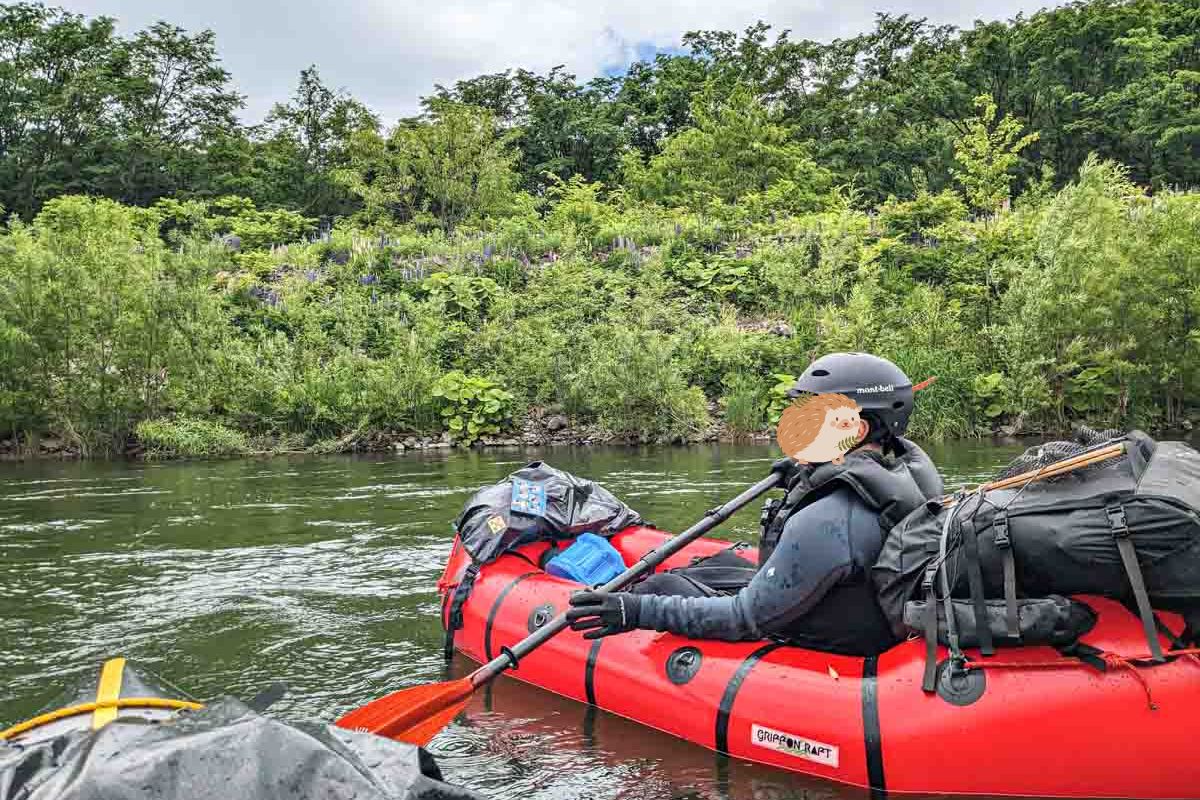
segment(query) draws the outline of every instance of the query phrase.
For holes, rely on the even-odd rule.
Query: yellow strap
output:
[[[124,669],[126,661],[124,658],[113,658],[103,664],[98,687],[96,699],[98,706],[93,714],[91,729],[97,730],[115,719],[117,715],[117,706],[108,704],[119,699],[121,689]]]
[[[190,701],[164,698],[123,698],[102,702],[91,702],[64,708],[49,712],[11,727],[0,732],[0,741],[11,738],[45,724],[61,719],[102,709],[111,710],[114,717],[118,708],[152,708],[197,710],[203,708],[202,704]]]

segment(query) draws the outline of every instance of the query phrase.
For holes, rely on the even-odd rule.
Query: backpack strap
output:
[[[981,654],[987,656],[995,654],[988,618],[979,553],[977,531],[971,521],[964,521],[960,526],[960,531],[963,536],[970,592],[975,614],[975,628]]]
[[[1004,593],[1006,604],[1006,616],[1007,636],[1015,641],[1020,639],[1016,592],[1015,560],[1009,531],[1007,509],[999,509],[993,519],[994,537],[993,542],[1001,554],[1003,563]]]
[[[1162,663],[1165,659],[1158,638],[1158,633],[1153,611],[1147,593],[1123,505],[1119,503],[1106,507],[1106,515],[1132,589],[1149,647],[1154,661]]]
[[[921,689],[928,693],[936,691],[937,675],[937,633],[938,629],[936,581],[941,576],[943,599],[950,659],[957,664],[964,660],[959,642],[950,585],[946,573],[945,562],[949,554],[949,537],[960,506],[955,504],[947,515],[937,544],[938,552],[928,563],[923,576],[922,585],[926,598],[925,636],[926,644],[926,660]]]
[[[926,603],[924,624],[925,642],[925,665],[922,684],[922,690],[930,694],[936,690],[937,642],[937,599],[935,589],[935,579],[938,569],[938,562],[936,558],[931,559],[925,571],[922,582],[922,588],[925,594]]]

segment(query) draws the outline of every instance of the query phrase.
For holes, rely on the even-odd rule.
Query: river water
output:
[[[441,450],[391,457],[302,457],[163,464],[65,463],[0,464],[0,729],[30,716],[108,657],[127,656],[199,699],[231,694],[246,700],[277,679],[290,690],[270,711],[286,719],[329,720],[388,691],[465,674],[473,665],[460,656],[445,666],[435,584],[452,543],[451,521],[474,491],[535,459],[600,482],[659,527],[679,531],[766,474],[777,450],[763,445],[708,445],[670,448],[605,448],[466,452]],[[448,780],[498,799],[764,798],[789,800],[860,796],[849,789],[719,757],[707,750],[503,677],[429,745]],[[928,448],[945,475],[947,488],[985,480],[1023,448],[982,441]],[[757,502],[717,530],[722,538],[755,541]]]

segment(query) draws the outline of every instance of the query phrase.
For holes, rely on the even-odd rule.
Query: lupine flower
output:
[[[281,305],[282,299],[280,295],[274,291],[270,291],[260,286],[255,285],[247,292],[250,296],[274,307]]]
[[[484,258],[490,260],[495,252],[494,244],[489,243],[484,247],[483,254]]]
[[[372,285],[378,283],[378,279],[376,275],[372,274],[367,274],[369,275],[360,276],[359,281],[361,285]]]

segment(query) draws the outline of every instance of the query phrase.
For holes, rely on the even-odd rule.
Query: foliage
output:
[[[773,373],[774,384],[769,388],[769,404],[767,410],[767,419],[771,425],[776,425],[781,417],[783,412],[793,401],[787,394],[797,380],[796,376],[785,373]]]
[[[226,332],[224,318],[208,286],[215,254],[201,245],[171,251],[156,236],[152,216],[105,200],[65,197],[48,202],[31,226],[15,222],[0,240],[0,330],[8,331],[0,358],[0,416],[6,429],[20,431],[56,430],[87,454],[119,451],[136,420],[173,410],[207,412],[212,363]]]
[[[513,395],[491,379],[479,376],[469,376],[460,371],[456,370],[445,374],[434,383],[431,394],[442,401],[441,414],[448,430],[461,444],[469,445],[484,435],[499,433],[511,414]]]
[[[490,278],[438,272],[431,275],[422,282],[421,287],[430,299],[442,306],[447,316],[463,320],[478,318],[494,299],[499,289],[497,283]]]
[[[1010,199],[1011,184],[1014,178],[1011,171],[1019,162],[1019,153],[1038,139],[1038,132],[1020,136],[1022,125],[1011,116],[996,122],[996,105],[988,95],[981,95],[974,100],[979,113],[978,118],[967,123],[967,132],[955,142],[955,156],[963,168],[951,170],[964,189],[971,206],[988,213],[994,213],[1002,204]]]
[[[757,432],[762,429],[766,410],[766,388],[763,381],[759,377],[737,372],[727,376],[725,380],[725,393],[721,399],[726,425],[736,435],[744,435]]]
[[[747,90],[739,87],[727,98],[718,99],[707,93],[694,98],[691,113],[695,124],[668,138],[661,151],[644,166],[636,153],[627,154],[624,163],[624,182],[639,196],[668,205],[680,205],[699,210],[716,203],[734,203],[742,199],[759,198],[771,189],[782,188],[771,203],[757,202],[761,211],[799,212],[817,210],[825,204],[825,196],[831,185],[831,175],[811,160],[804,147],[790,139],[788,128],[772,121],[763,105]]]
[[[750,265],[726,256],[717,256],[706,259],[690,259],[682,262],[672,261],[669,272],[685,286],[694,291],[708,293],[720,299],[744,298],[752,292],[751,283],[753,279]]]
[[[704,393],[698,387],[690,386],[681,370],[675,353],[678,342],[669,335],[650,330],[637,330],[622,325],[612,326],[597,326],[586,345],[587,350],[568,380],[566,404],[577,416],[594,420],[613,432],[634,435],[647,439],[674,439],[698,432],[709,423]]]
[[[424,117],[399,123],[386,138],[370,128],[357,133],[351,142],[350,165],[336,173],[340,182],[363,201],[368,218],[377,220],[391,216],[422,225],[439,225],[445,232],[472,216],[504,216],[515,194],[517,176],[513,168],[517,159],[510,137],[498,135],[491,112],[447,101],[435,101]]]
[[[464,444],[502,429],[529,408],[555,408],[590,426],[586,434],[663,442],[709,435],[714,407],[731,433],[752,433],[777,421],[796,371],[829,350],[871,350],[894,360],[915,380],[938,376],[920,395],[910,431],[920,437],[1063,430],[1075,422],[1164,430],[1200,421],[1200,106],[1196,102],[1200,10],[1184,0],[1089,0],[963,30],[902,16],[879,15],[872,31],[823,44],[758,24],[743,32],[691,31],[684,54],[666,54],[583,84],[561,69],[505,71],[435,88],[418,116],[385,129],[370,109],[305,68],[294,94],[255,126],[236,122],[239,104],[209,32],[190,34],[165,23],[119,36],[115,24],[25,2],[0,6],[0,205],[13,215],[0,232],[0,433],[25,442],[47,433],[90,455],[123,453],[138,430],[205,439],[193,422],[325,452],[449,429]]]
[[[208,420],[182,417],[174,419],[162,419],[144,420],[136,426],[136,436],[145,449],[145,457],[152,459],[185,457],[189,458],[236,455],[248,451],[247,439],[242,433],[231,429],[219,423]]]

